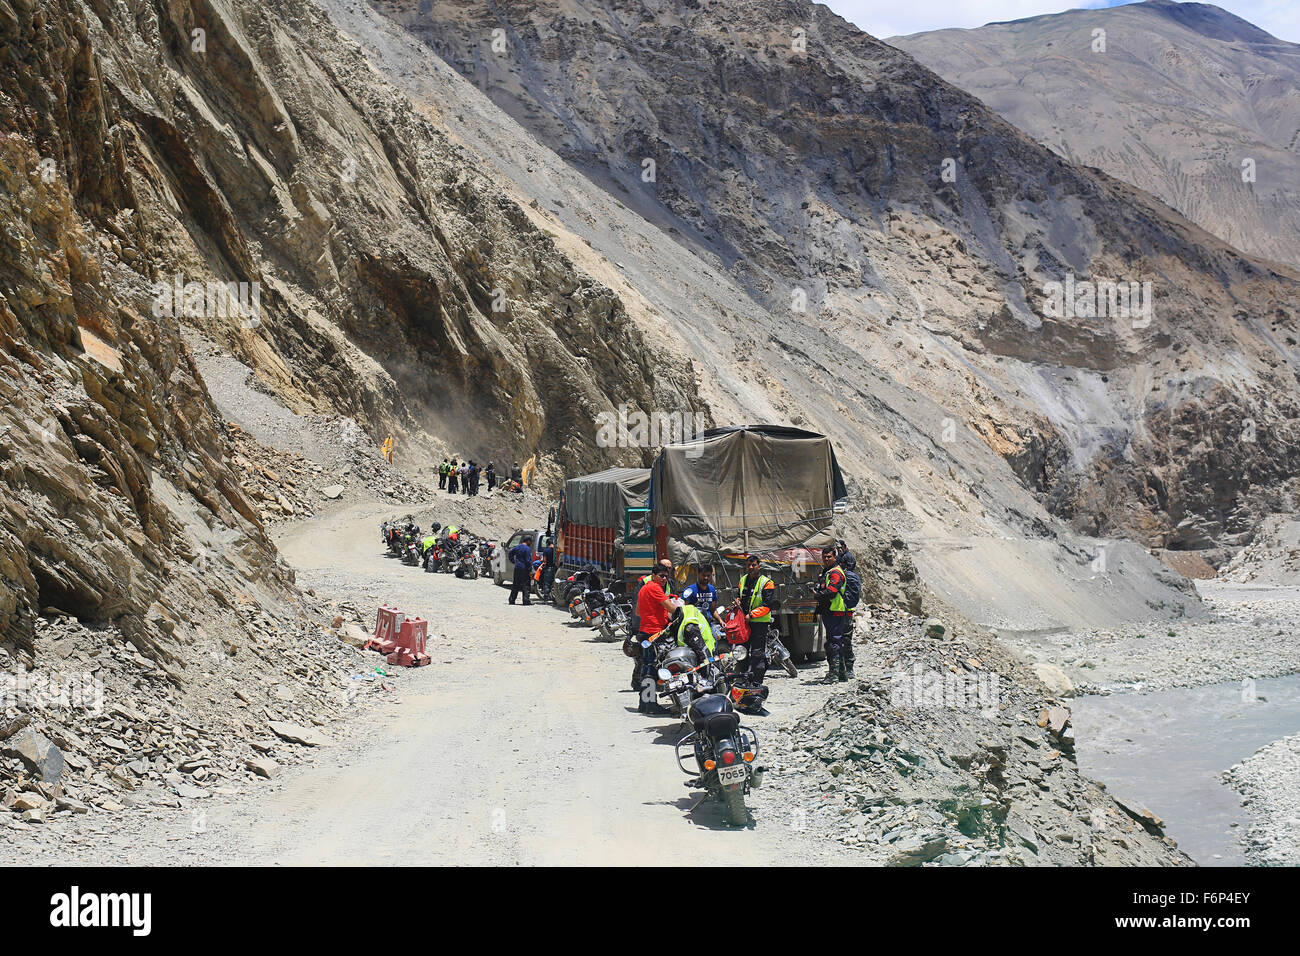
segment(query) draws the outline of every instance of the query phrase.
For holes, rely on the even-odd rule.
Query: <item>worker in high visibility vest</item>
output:
[[[746,574],[741,577],[739,584],[739,596],[733,604],[744,612],[750,631],[745,664],[747,672],[756,683],[761,684],[765,676],[767,665],[767,638],[775,610],[779,610],[780,602],[777,598],[775,584],[771,578],[761,573],[761,560],[756,554],[747,557]]]
[[[828,667],[827,682],[846,681],[853,677],[853,651],[850,644],[846,652],[844,646],[845,627],[849,619],[849,610],[845,602],[844,590],[847,579],[838,562],[838,553],[835,547],[828,547],[823,550],[823,572],[817,593],[818,609],[826,636],[826,652]]]

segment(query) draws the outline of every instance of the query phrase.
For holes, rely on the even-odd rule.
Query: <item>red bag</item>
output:
[[[724,623],[724,632],[727,642],[733,646],[746,643],[750,637],[750,626],[743,613],[737,609],[728,610]]]

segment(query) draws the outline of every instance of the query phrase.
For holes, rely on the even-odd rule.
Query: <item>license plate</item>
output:
[[[814,623],[815,619],[815,613],[811,612],[801,612],[798,616],[799,623]]]
[[[718,766],[717,771],[719,782],[722,786],[735,786],[744,784],[747,777],[747,768],[743,763],[730,766]]]

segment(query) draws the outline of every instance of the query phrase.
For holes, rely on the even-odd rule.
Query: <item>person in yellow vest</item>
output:
[[[826,652],[828,667],[827,682],[846,681],[853,677],[853,654],[851,645],[845,653],[844,644],[846,626],[850,618],[850,612],[845,602],[845,586],[847,579],[838,562],[838,552],[833,546],[823,549],[823,572],[817,593],[818,607],[826,637]]]
[[[751,555],[747,558],[746,571],[739,581],[739,596],[733,605],[743,611],[750,628],[750,637],[747,648],[746,669],[751,678],[758,684],[763,683],[767,667],[767,636],[773,621],[773,612],[779,610],[780,602],[777,597],[775,584],[771,578],[761,572],[761,562],[759,556]]]
[[[715,648],[715,639],[706,617],[696,606],[683,604],[675,609],[666,626],[656,634],[650,637],[650,644],[662,646],[663,642],[674,643],[678,646],[689,647],[701,662],[712,656]],[[654,653],[653,646],[649,651],[650,660],[646,667],[641,684],[641,698],[638,709],[642,713],[660,714],[664,712],[656,699],[656,677],[653,670]]]

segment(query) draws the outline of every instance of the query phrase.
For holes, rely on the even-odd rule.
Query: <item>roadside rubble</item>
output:
[[[1272,742],[1223,773],[1223,782],[1242,794],[1242,805],[1247,807],[1252,819],[1243,841],[1248,861],[1253,865],[1300,866],[1300,738],[1299,733]]]
[[[1125,808],[1077,770],[1068,709],[1063,699],[1051,696],[1025,669],[984,636],[959,634],[897,609],[875,607],[857,626],[857,681],[787,729],[769,735],[764,789],[776,790],[789,809],[791,827],[812,829],[863,852],[865,863],[906,866],[1027,865],[1190,865],[1190,860],[1160,831],[1158,819],[1142,808]]]
[[[413,482],[385,460],[379,450],[349,418],[303,419],[325,445],[336,450],[334,463],[324,466],[296,453],[273,449],[259,442],[238,425],[226,421],[225,428],[233,450],[231,460],[240,478],[240,488],[258,510],[260,519],[266,524],[313,517],[324,503],[362,495],[393,504],[430,499],[434,493],[430,488]]]
[[[294,609],[276,617],[249,603],[237,607],[238,624],[214,641],[199,625],[186,625],[186,642],[198,645],[181,684],[143,656],[113,628],[93,630],[68,617],[51,612],[39,619],[37,647],[44,650],[30,672],[0,648],[0,842],[17,839],[17,831],[56,828],[63,821],[142,808],[183,809],[216,794],[237,794],[308,758],[308,753],[351,731],[344,716],[392,700],[400,677],[346,640],[344,634],[365,630],[367,623],[355,607],[347,603]]]

